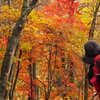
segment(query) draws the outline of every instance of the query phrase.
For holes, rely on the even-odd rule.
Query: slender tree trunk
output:
[[[84,72],[85,68],[84,67],[84,70],[82,72],[82,77],[81,90],[81,96],[82,100],[84,100],[84,84],[85,80],[84,76],[85,76]],[[85,67],[85,64],[84,66]]]
[[[31,63],[29,66],[30,79],[30,95],[29,96],[30,100],[34,100],[32,97],[33,91],[33,87],[32,89],[33,85],[33,72],[32,74],[33,71]]]
[[[14,82],[12,88],[10,90],[9,96],[10,100],[13,100],[13,96],[14,96],[15,89],[17,82],[20,70],[20,61],[18,61],[17,71],[16,74]],[[20,59],[22,55],[22,50],[20,50],[19,57]],[[12,76],[14,74],[13,72]],[[13,69],[14,71],[14,68]]]
[[[11,0],[8,0],[8,6],[12,5],[11,4]]]
[[[8,81],[10,83],[10,87],[14,86],[13,85],[14,77],[15,68],[16,66],[16,62],[13,62],[10,73]],[[12,88],[10,90],[6,90],[6,94],[5,99],[10,98],[10,92]],[[19,45],[18,43],[14,56],[17,57],[19,46]],[[19,54],[19,58],[21,55],[22,54]]]
[[[94,15],[91,26],[88,39],[91,40],[93,39],[95,27],[96,23],[97,15],[100,5],[100,0],[98,3],[97,1],[95,12],[94,10]]]
[[[78,86],[78,99],[76,100],[80,100],[81,88],[82,87]]]
[[[30,100],[36,100],[36,99],[37,95],[37,87],[35,83],[34,85],[34,80],[36,80],[36,67],[35,63],[31,64],[29,66],[29,67],[30,81],[30,89],[31,91],[29,96]],[[32,98],[34,97],[31,95],[35,94],[36,96],[36,97]],[[31,57],[30,59],[30,63],[31,63]],[[34,89],[33,90],[33,88],[34,88]]]
[[[40,99],[41,90],[39,86],[37,88],[37,100],[41,100]]]
[[[20,68],[18,68],[17,71],[14,83],[11,91],[10,92],[10,100],[13,100],[13,98],[16,86],[18,77],[20,70]]]
[[[33,80],[36,80],[36,65],[37,64],[33,63]],[[37,88],[36,83],[35,85],[33,81],[33,85],[34,89],[33,92],[36,96],[34,99],[34,100],[38,100],[35,98],[37,98]]]
[[[89,64],[85,64],[85,75],[87,76],[85,76],[84,89],[84,100],[88,100],[88,88],[89,84],[88,83],[87,74],[89,66]]]
[[[1,0],[0,1],[0,14],[2,10],[1,7]]]
[[[47,75],[48,79],[48,87],[47,91],[45,95],[45,100],[48,100],[50,95],[51,82],[51,55],[52,49],[50,45],[49,49],[49,53],[48,64],[48,77]]]
[[[30,4],[29,5],[29,0],[24,0],[23,3],[21,15],[15,26],[13,30],[12,35],[8,44],[4,58],[1,69],[0,84],[0,98],[1,100],[4,99],[4,98],[6,94],[6,90],[7,84],[9,77],[11,69],[12,63],[12,62],[14,55],[17,45],[19,42],[19,41],[21,34],[22,30],[24,27],[25,22],[27,17],[34,7],[35,3],[36,5],[37,0],[32,0]]]

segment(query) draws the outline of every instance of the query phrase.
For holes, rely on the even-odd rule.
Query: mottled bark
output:
[[[18,61],[18,66],[16,67],[17,71],[15,77],[15,79],[9,93],[9,96],[10,100],[13,100],[14,93],[17,82],[20,70],[20,61]],[[22,55],[22,50],[20,50],[19,56],[20,60]],[[13,66],[13,72],[14,70],[15,68]],[[14,73],[11,74],[13,75]]]
[[[14,63],[12,64],[10,72],[8,81],[10,85],[11,89],[10,90],[6,90],[6,94],[4,98],[6,99],[12,97],[10,95],[11,93],[9,92],[11,92],[14,80],[14,75],[16,66],[16,62],[12,62]],[[19,45],[18,43],[14,56],[17,57],[18,53]],[[20,57],[20,56],[19,55],[19,57]],[[10,98],[10,100],[11,100],[11,99]]]
[[[29,5],[29,0],[24,0],[23,3],[21,15],[18,21],[17,21],[12,33],[12,35],[9,41],[6,51],[2,65],[1,69],[0,84],[1,82],[0,87],[0,98],[1,100],[4,99],[5,95],[6,97],[6,90],[7,84],[9,77],[11,69],[13,59],[14,55],[17,45],[19,42],[22,31],[24,27],[25,22],[27,17],[34,7],[35,3],[36,5],[37,0],[32,0],[30,4]]]

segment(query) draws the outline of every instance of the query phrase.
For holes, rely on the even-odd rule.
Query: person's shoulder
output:
[[[89,57],[85,55],[82,57],[83,62],[90,64],[93,63],[94,59],[94,57]]]

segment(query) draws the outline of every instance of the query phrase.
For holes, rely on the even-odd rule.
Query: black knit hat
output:
[[[99,54],[100,50],[99,44],[94,40],[89,40],[84,46],[85,51],[85,55],[88,56],[92,57],[98,54]]]
[[[98,43],[94,40],[88,40],[90,41],[86,42],[85,46],[84,44],[85,54],[82,58],[83,62],[93,65],[94,59],[94,57],[98,55],[99,53],[100,55],[100,47]]]

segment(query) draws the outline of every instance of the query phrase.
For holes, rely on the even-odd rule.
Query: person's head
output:
[[[94,63],[94,57],[98,55],[99,53],[100,55],[100,47],[98,43],[94,40],[90,40],[84,44],[85,55],[82,57],[83,62],[90,64],[90,66],[93,66],[94,65],[93,61]]]
[[[89,41],[85,43],[84,47],[85,53],[86,56],[90,57],[94,57],[94,56],[99,54],[100,52],[100,48],[98,43],[94,40],[89,40]]]

